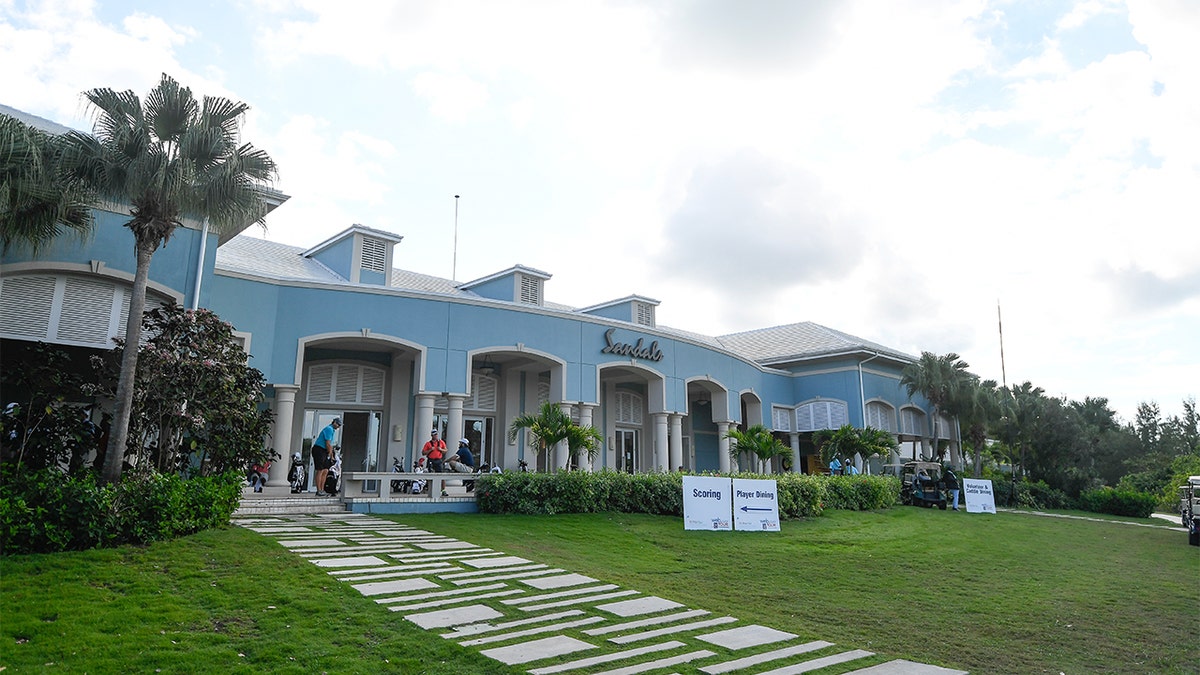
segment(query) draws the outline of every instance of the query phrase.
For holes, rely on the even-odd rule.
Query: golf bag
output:
[[[288,478],[292,493],[300,493],[305,491],[307,487],[307,476],[306,469],[302,461],[301,454],[298,452],[293,455],[290,470],[289,468]]]

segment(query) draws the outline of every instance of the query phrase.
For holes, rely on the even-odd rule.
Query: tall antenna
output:
[[[458,222],[458,202],[460,195],[454,195],[455,203],[454,234],[452,272],[452,280],[456,281],[457,244]]]
[[[1002,372],[1002,386],[1007,387],[1006,379],[1005,364],[1003,342],[1003,334],[1000,301],[997,299],[997,305],[998,325],[1000,344],[1000,353]]]

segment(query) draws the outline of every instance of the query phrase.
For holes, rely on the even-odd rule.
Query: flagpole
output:
[[[453,250],[452,273],[452,280],[457,281],[456,271],[457,257],[457,245],[458,223],[458,202],[460,195],[454,195],[455,203],[454,231]]]
[[[1000,343],[1000,353],[1002,373],[1002,386],[1007,387],[1006,379],[1005,364],[1003,341],[1003,336],[1001,310],[1000,302],[998,298],[997,303],[998,326]]]

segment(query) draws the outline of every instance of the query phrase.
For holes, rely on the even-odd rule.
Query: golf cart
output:
[[[1200,476],[1190,476],[1187,483],[1179,488],[1180,496],[1180,513],[1183,526],[1188,529],[1189,544],[1200,546]]]
[[[901,469],[900,477],[902,482],[901,493],[901,502],[905,505],[931,507],[936,506],[944,511],[947,507],[947,503],[942,487],[941,479],[942,469],[941,465],[935,462],[912,461],[904,464]]]

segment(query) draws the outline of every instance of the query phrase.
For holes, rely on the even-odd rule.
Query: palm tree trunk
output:
[[[156,247],[138,241],[136,246],[137,262],[126,329],[109,444],[102,473],[102,480],[106,483],[116,483],[121,477],[125,456],[135,384],[136,369],[150,262]]]

